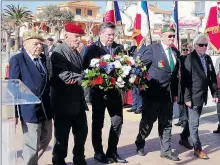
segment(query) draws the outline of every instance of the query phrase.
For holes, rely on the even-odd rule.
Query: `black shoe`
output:
[[[138,110],[133,113],[138,114],[142,113],[142,110]]]
[[[189,141],[184,139],[180,139],[179,144],[182,145],[188,149],[193,149],[193,147],[189,142]]]
[[[183,121],[177,121],[179,122],[173,125],[177,126],[182,126],[183,125]]]
[[[179,157],[175,155],[172,153],[168,154],[162,154],[161,157],[164,158],[174,161],[180,161]]]
[[[109,164],[111,163],[104,153],[95,153],[94,158],[96,160],[102,163]]]
[[[217,130],[213,131],[213,133],[220,133],[220,125],[218,125]]]
[[[145,148],[140,148],[142,149],[138,149],[136,150],[137,154],[141,156],[145,156],[144,149]]]
[[[54,158],[52,158],[52,161],[53,165],[67,165],[64,159],[62,160]]]
[[[74,165],[87,165],[87,163],[84,158],[80,159],[73,159],[73,161]]]
[[[122,158],[117,154],[119,153],[116,153],[110,156],[108,156],[109,161],[112,163],[116,162],[117,163],[128,163],[128,161]]]

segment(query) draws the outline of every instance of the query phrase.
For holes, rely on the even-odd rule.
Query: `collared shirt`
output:
[[[36,62],[33,60],[36,58],[38,58],[38,60],[45,73],[46,73],[45,68],[42,63],[41,61],[41,57],[39,56],[35,56],[31,55],[26,49],[27,53],[35,65],[36,65]]]
[[[169,63],[170,63],[169,54],[169,48],[171,47],[169,47],[162,42],[161,43],[161,44],[164,50]],[[171,52],[174,63],[175,66],[176,63],[176,58],[171,48]]]
[[[206,75],[207,75],[207,69],[206,58],[205,60],[206,55],[200,55],[198,52],[197,54],[199,55],[201,63],[202,63],[203,69]]]
[[[49,46],[48,47],[48,51],[49,53],[53,45]]]

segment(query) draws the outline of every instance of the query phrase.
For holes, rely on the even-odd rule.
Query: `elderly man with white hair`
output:
[[[185,89],[184,99],[185,103],[188,108],[188,115],[189,125],[186,125],[184,129],[182,134],[187,138],[191,136],[193,143],[194,149],[194,153],[198,158],[205,159],[209,159],[206,153],[202,152],[202,146],[199,137],[198,131],[199,123],[199,119],[203,109],[203,105],[207,103],[208,91],[208,87],[210,88],[213,99],[213,102],[218,102],[217,93],[217,83],[215,70],[210,56],[206,54],[208,44],[209,40],[207,36],[202,33],[195,38],[193,43],[194,51],[189,54],[186,59],[184,65],[184,71],[182,77],[184,83]]]

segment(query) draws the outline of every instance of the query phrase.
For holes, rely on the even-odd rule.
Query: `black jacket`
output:
[[[97,42],[90,46],[85,53],[83,63],[83,68],[86,69],[88,68],[90,63],[93,58],[100,57],[106,54],[108,54],[105,50],[103,45],[102,45],[100,41],[97,41]],[[113,52],[112,50],[113,54],[117,54],[121,52],[123,52],[123,46],[114,42],[113,42],[112,46]]]
[[[136,54],[141,56],[141,61],[147,66],[149,75],[148,82],[148,84],[149,88],[142,94],[144,95],[146,99],[154,101],[168,101],[164,99],[169,99],[172,103],[173,101],[173,97],[177,96],[178,94],[178,80],[179,58],[179,53],[176,49],[172,48],[172,50],[175,56],[176,60],[176,64],[174,69],[173,72],[171,72],[168,60],[165,54],[165,52],[160,42],[156,44],[152,44],[147,46],[143,45],[142,46]]]
[[[211,93],[213,97],[216,97],[217,89],[217,83],[215,70],[212,61],[211,57],[208,55],[205,56],[206,63],[207,69],[207,76],[205,73],[199,56],[195,50],[187,56],[185,61],[184,64],[185,70],[182,78],[183,78],[185,89],[184,100],[185,102],[192,101],[192,105],[195,106],[201,106],[205,103],[206,105],[207,101],[208,91],[208,86],[210,87]]]

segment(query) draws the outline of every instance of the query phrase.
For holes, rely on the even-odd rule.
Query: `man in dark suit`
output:
[[[110,90],[106,92],[98,88],[94,87],[91,90],[92,118],[92,142],[95,154],[94,158],[100,162],[105,163],[111,163],[115,162],[126,163],[127,161],[123,159],[118,155],[117,151],[117,147],[123,121],[122,104],[122,99],[120,94],[118,90],[114,89]],[[84,56],[84,69],[88,69],[90,62],[93,58],[101,57],[107,54],[117,54],[123,51],[120,45],[114,42],[115,25],[109,22],[108,23],[104,23],[100,25],[99,30],[99,36],[100,36],[99,40],[88,48],[86,53]],[[109,114],[111,118],[111,126],[109,136],[108,144],[108,148],[106,154],[104,154],[102,143],[102,130],[104,122],[105,110],[107,106]]]
[[[55,47],[54,44],[54,39],[52,38],[47,38],[45,48],[44,46],[44,51],[45,55],[46,55],[50,57]]]
[[[179,121],[175,124],[173,125],[177,126],[181,126],[184,127],[187,122],[188,122],[187,119],[187,107],[184,102],[183,96],[184,94],[184,90],[183,83],[181,79],[181,77],[180,75],[179,82],[178,99],[177,104],[178,102],[179,110]],[[181,63],[180,68],[181,69],[179,74],[181,75],[182,71],[181,72],[182,68],[181,66],[184,65],[184,61],[185,61],[187,55],[192,51],[191,48],[190,44],[188,43],[184,43],[183,45],[182,43],[181,50],[182,52],[180,58]],[[192,148],[191,146],[190,148]]]
[[[137,152],[139,155],[144,156],[144,152],[145,138],[147,138],[151,131],[154,123],[158,117],[158,128],[160,140],[161,150],[161,157],[163,157],[175,161],[179,161],[178,156],[174,155],[171,150],[171,133],[172,125],[173,107],[173,103],[175,102],[178,91],[178,79],[179,53],[173,48],[171,48],[175,38],[175,30],[167,26],[164,26],[161,31],[161,42],[156,44],[152,44],[147,46],[143,45],[138,52],[139,55],[140,53],[141,61],[147,66],[149,75],[148,84],[149,88],[142,93],[143,101],[143,105],[142,118],[140,122],[139,132],[136,140]]]
[[[41,36],[31,31],[23,32],[23,45],[24,47],[20,53],[11,57],[10,61],[9,78],[12,79],[20,79],[37,97],[41,100],[41,104],[35,104],[19,105],[19,113],[16,110],[16,118],[18,118],[18,113],[20,116],[23,134],[23,140],[24,146],[23,151],[24,165],[37,165],[39,159],[47,148],[52,136],[52,112],[50,104],[50,95],[49,97],[50,89],[48,75],[46,64],[47,57],[41,54],[42,50],[42,43],[44,40]]]
[[[183,79],[185,88],[184,101],[188,108],[189,124],[185,126],[190,128],[187,132],[188,128],[184,128],[185,132],[181,133],[186,137],[190,135],[192,139],[194,148],[194,154],[199,158],[204,159],[208,159],[207,154],[202,151],[202,148],[198,133],[199,121],[200,116],[202,112],[203,105],[207,103],[208,91],[208,87],[210,88],[213,99],[213,102],[218,102],[217,93],[217,83],[215,70],[212,61],[211,57],[209,55],[205,54],[207,50],[208,42],[209,41],[206,35],[200,33],[194,40],[193,45],[195,50],[187,56],[184,65],[185,70],[183,74]]]
[[[73,159],[74,165],[83,165],[87,164],[85,160],[84,151],[84,147],[87,136],[88,130],[86,114],[85,112],[86,108],[85,100],[82,87],[81,86],[81,74],[83,70],[83,65],[82,58],[79,53],[76,49],[79,45],[81,41],[81,37],[85,34],[84,33],[83,29],[78,26],[74,24],[70,23],[71,24],[65,24],[65,28],[64,39],[63,43],[57,46],[54,50],[51,56],[52,68],[52,73],[51,82],[52,86],[51,95],[51,104],[54,111],[55,145],[54,144],[52,163],[53,161],[53,165],[66,165],[65,160],[67,155],[68,145],[69,133],[72,127],[72,132],[74,136],[74,140]]]

